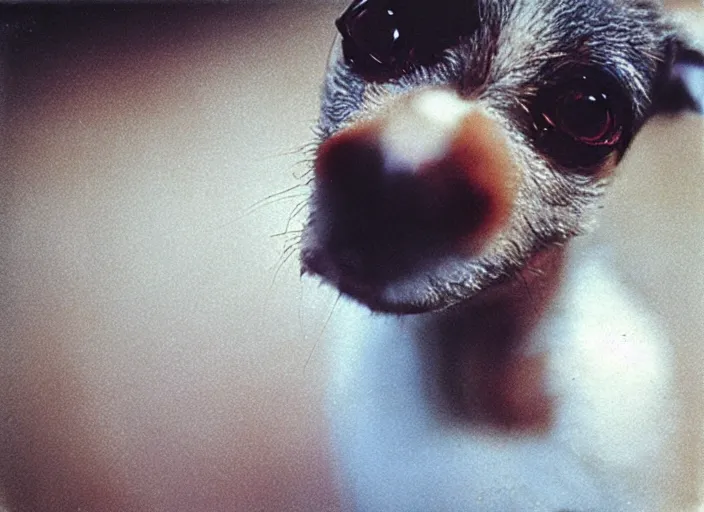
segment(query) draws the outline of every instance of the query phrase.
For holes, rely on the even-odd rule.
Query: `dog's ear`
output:
[[[653,113],[659,113],[670,114],[685,111],[692,111],[704,115],[704,44],[698,45],[696,39],[683,35],[673,36],[668,43],[668,49],[654,93],[653,102]]]

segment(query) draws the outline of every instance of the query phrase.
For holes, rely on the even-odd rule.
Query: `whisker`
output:
[[[259,158],[258,161],[265,161],[277,158],[303,153],[307,154],[313,151],[319,145],[318,138],[314,130],[314,136],[317,140],[309,141],[304,143],[291,146],[288,149],[284,148],[278,151],[273,151]],[[311,120],[311,124],[314,124],[313,120]]]
[[[293,244],[283,250],[273,274],[265,296],[268,299],[272,294],[279,274],[284,265],[285,265],[296,252],[297,244]]]
[[[289,228],[295,217],[297,217],[306,207],[308,203],[306,199],[297,204],[294,208],[290,214],[287,221],[285,228],[285,232],[289,232]]]
[[[305,372],[311,360],[313,355],[319,344],[337,306],[342,295],[342,293],[338,291],[338,295],[333,304],[318,335],[315,340],[307,359],[304,365],[303,370]]]
[[[301,241],[301,234],[294,235],[286,244],[285,248],[284,246],[284,251],[288,251],[292,249],[296,249],[300,247]]]
[[[270,238],[280,238],[287,235],[300,235],[304,230],[302,229],[298,229],[300,230],[288,230],[284,231],[270,235]]]
[[[240,218],[250,215],[262,207],[269,206],[278,202],[307,196],[307,191],[293,192],[297,189],[306,187],[306,184],[299,183],[285,190],[277,192],[257,201],[242,211],[239,217]]]

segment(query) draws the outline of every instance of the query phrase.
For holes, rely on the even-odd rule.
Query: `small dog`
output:
[[[671,486],[680,479],[674,457],[677,426],[667,339],[655,320],[581,240],[566,243],[589,229],[609,178],[642,125],[654,114],[689,109],[701,111],[703,59],[655,2],[641,0],[570,2],[566,0],[355,0],[336,22],[340,35],[331,54],[323,91],[314,183],[301,255],[303,273],[318,275],[350,299],[336,315],[330,395],[331,433],[348,508],[363,511],[660,511],[674,508]]]

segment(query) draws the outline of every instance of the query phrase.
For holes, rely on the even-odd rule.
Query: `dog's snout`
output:
[[[322,245],[317,257],[322,257],[338,276],[359,283],[385,282],[414,269],[418,269],[442,256],[477,254],[507,222],[513,207],[517,177],[517,171],[503,130],[484,110],[450,92],[427,89],[403,99],[373,119],[361,121],[333,136],[320,146],[316,163],[316,208],[323,222],[318,224],[318,237]]]
[[[447,91],[428,90],[401,101],[384,114],[371,121],[365,121],[334,136],[321,146],[316,165],[318,184],[340,236],[350,243],[355,233],[360,238],[353,243],[365,244],[363,238],[370,242],[376,232],[385,243],[396,238],[424,240],[455,247],[459,242],[464,250],[475,250],[502,226],[509,216],[513,204],[517,171],[501,128],[481,109]]]

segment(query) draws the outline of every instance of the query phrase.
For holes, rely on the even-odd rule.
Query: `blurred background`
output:
[[[207,4],[0,6],[2,100],[0,202],[0,501],[11,511],[339,511],[332,460],[328,452],[322,402],[326,369],[323,333],[337,294],[299,276],[296,244],[305,212],[308,154],[326,56],[334,34],[332,21],[345,6],[339,2],[243,2]],[[609,247],[609,256],[659,314],[672,334],[688,430],[681,451],[688,464],[680,492],[684,509],[696,506],[701,475],[703,382],[701,336],[704,331],[704,153],[702,120],[688,116],[652,122],[636,141],[607,204],[597,241]],[[704,34],[704,18],[695,9],[687,19]],[[695,2],[670,2],[678,8],[695,8]]]

